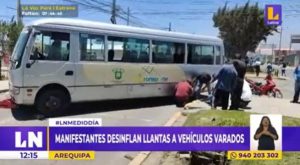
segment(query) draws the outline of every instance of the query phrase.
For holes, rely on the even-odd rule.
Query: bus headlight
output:
[[[20,93],[20,88],[13,87],[11,91],[12,94],[15,95],[19,95]]]

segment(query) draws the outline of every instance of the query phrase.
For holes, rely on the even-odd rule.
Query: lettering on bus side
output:
[[[154,83],[159,81],[159,78],[154,76],[148,76],[144,77],[144,82],[147,82]]]
[[[161,81],[163,82],[167,82],[168,81],[168,77],[161,77]]]
[[[144,82],[148,82],[152,83],[159,82],[167,82],[168,81],[168,77],[164,77],[150,76],[145,76],[144,78]]]

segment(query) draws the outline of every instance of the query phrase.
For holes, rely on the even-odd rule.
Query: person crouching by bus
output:
[[[185,107],[183,106],[187,103],[191,100],[192,92],[193,94],[192,82],[189,80],[184,80],[186,81],[182,81],[178,83],[175,87],[175,98],[176,106],[179,107]]]
[[[210,85],[212,77],[211,76],[209,73],[204,72],[202,73],[201,73],[194,78],[194,86],[193,84],[195,91],[195,97],[196,99],[200,99],[201,93],[206,87],[209,95],[211,94],[211,85]],[[204,88],[203,86],[204,84]]]
[[[215,88],[216,90],[214,94],[214,99],[213,108],[216,108],[217,104],[218,106],[220,101],[222,108],[222,110],[227,110],[228,107],[229,95],[232,92],[236,82],[237,77],[237,73],[233,65],[229,65],[231,66],[224,66],[219,72],[212,82],[216,81],[214,80],[218,80],[218,81]]]

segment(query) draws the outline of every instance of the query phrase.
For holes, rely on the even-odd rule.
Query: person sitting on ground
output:
[[[176,106],[179,107],[184,107],[184,105],[188,103],[190,100],[193,92],[192,83],[190,80],[184,80],[186,81],[182,81],[178,83],[175,87],[175,96]]]
[[[193,82],[194,86],[193,84],[195,91],[195,97],[196,99],[200,99],[201,92],[204,91],[204,90],[206,87],[209,95],[211,94],[211,80],[212,78],[210,74],[205,72],[204,72],[202,73],[201,73],[194,78],[194,84]]]

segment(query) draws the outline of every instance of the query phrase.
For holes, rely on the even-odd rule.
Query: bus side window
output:
[[[152,41],[153,63],[173,63],[174,59],[174,47],[173,43],[161,41]]]
[[[149,61],[149,40],[143,39],[130,38],[116,37],[109,36],[108,39],[108,50],[109,48],[108,55],[108,61],[125,62],[144,63],[148,63]]]
[[[209,45],[200,45],[188,44],[188,63],[191,64],[214,64],[214,47]]]
[[[221,47],[219,46],[215,46],[215,52],[216,60],[216,64],[221,64]]]
[[[174,62],[175,63],[184,63],[185,49],[185,45],[183,44],[176,43],[175,46]]]
[[[188,44],[188,63],[191,64],[200,64],[201,47],[200,45]]]
[[[68,61],[69,59],[69,51],[70,37],[69,33],[53,32],[45,32],[45,31],[38,34],[36,34],[33,48],[30,55],[30,59],[41,60],[64,61]]]
[[[149,44],[149,40],[141,39],[128,38],[127,40],[127,44],[130,45],[127,49],[129,54],[129,61],[127,62],[144,63],[148,63],[149,61],[149,49],[148,49],[150,45]]]
[[[176,43],[160,41],[152,41],[153,62],[156,63],[184,63],[185,49],[185,44],[181,43]]]
[[[42,37],[43,37],[42,33],[36,33],[35,35],[35,39],[34,44],[31,51],[30,56],[30,60],[37,60],[45,58],[44,54],[43,56],[42,43]]]
[[[201,64],[214,64],[214,47],[211,45],[202,45],[201,48],[201,55],[202,57],[200,61]]]
[[[84,34],[80,34],[80,41],[81,59],[83,61],[104,61],[105,50],[104,47],[105,46],[104,41],[104,36],[98,35]]]
[[[120,62],[122,61],[124,57],[124,53],[126,52],[126,46],[124,42],[124,38],[120,37],[118,37],[108,36],[108,61],[113,61]]]

